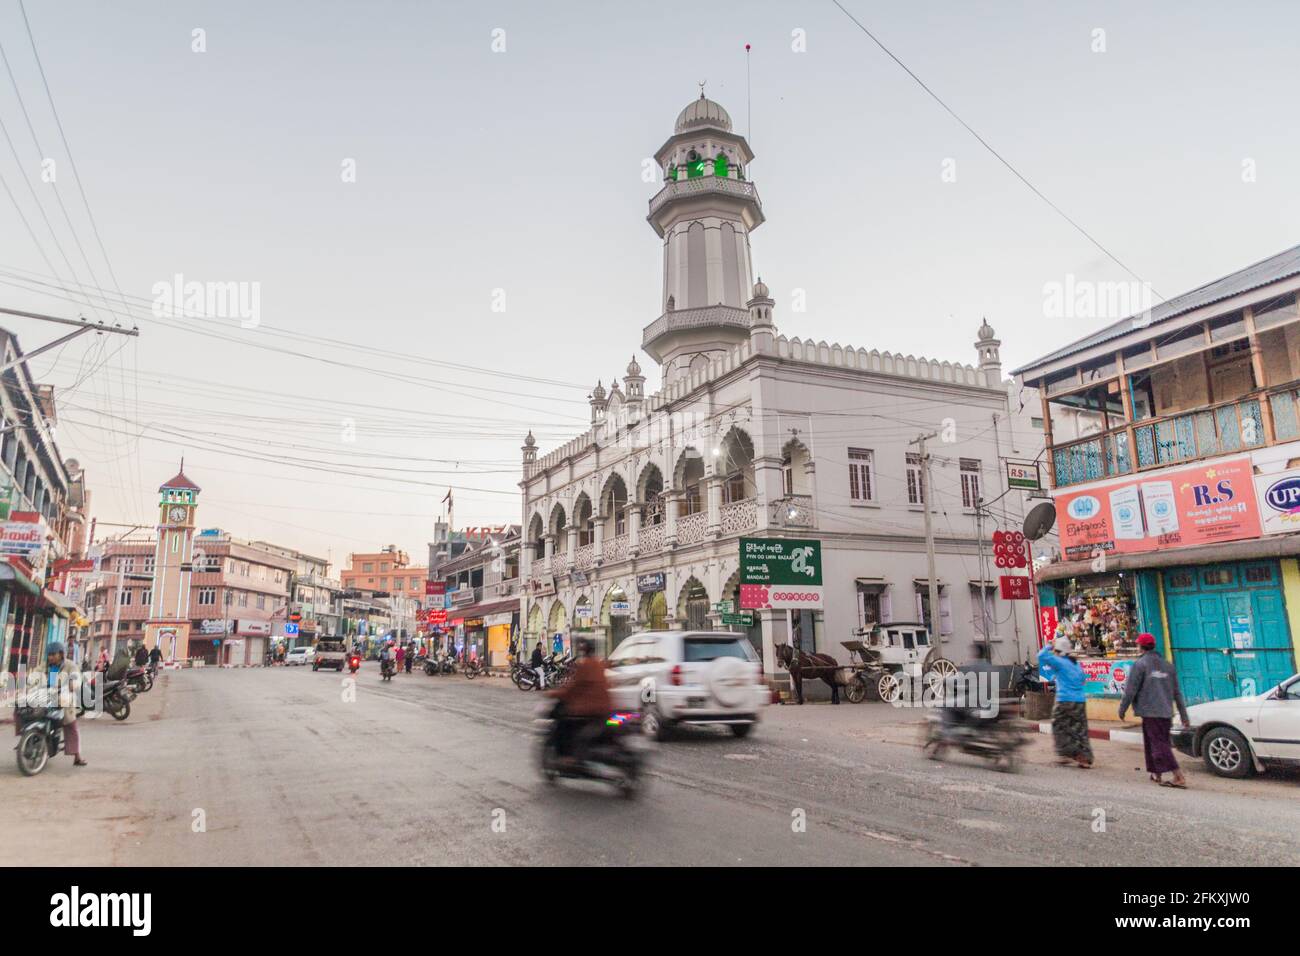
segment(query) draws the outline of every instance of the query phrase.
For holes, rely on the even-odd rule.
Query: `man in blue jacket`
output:
[[[1072,761],[1081,768],[1090,768],[1094,762],[1088,731],[1083,669],[1069,654],[1072,647],[1070,639],[1064,636],[1057,636],[1051,646],[1044,646],[1038,657],[1041,679],[1055,683],[1055,703],[1052,722],[1054,744],[1059,764],[1066,765]]]

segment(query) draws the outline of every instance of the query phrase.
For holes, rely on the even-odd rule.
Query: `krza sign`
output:
[[[821,548],[819,541],[812,540],[741,538],[740,543],[740,605],[742,609],[819,609],[824,607]]]

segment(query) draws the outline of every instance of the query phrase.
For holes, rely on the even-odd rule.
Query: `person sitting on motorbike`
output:
[[[393,665],[393,656],[390,644],[385,644],[381,650],[380,655],[381,673],[390,669]]]
[[[594,642],[584,638],[579,644],[581,656],[568,683],[547,693],[559,701],[560,710],[557,714],[556,736],[557,750],[562,758],[578,759],[586,743],[600,733],[612,710],[612,701],[609,693],[604,662],[595,656]]]
[[[544,660],[544,654],[541,640],[538,640],[531,656],[530,667],[536,673],[539,684],[544,690],[545,685]]]
[[[990,707],[996,708],[996,698],[984,699],[986,695],[996,695],[996,669],[989,659],[989,650],[986,643],[977,641],[971,645],[972,661],[959,667],[955,673],[946,678],[944,686],[944,704],[941,714],[945,729],[952,730],[974,726],[980,719],[988,717]],[[974,675],[973,681],[969,675]]]
[[[43,677],[38,670],[29,675],[28,682],[34,685],[44,684],[54,698],[51,703],[62,710],[64,752],[73,757],[75,766],[86,766],[87,762],[81,755],[79,729],[77,725],[77,704],[81,689],[81,671],[67,658],[62,644],[55,642],[46,647],[46,660],[47,668]]]

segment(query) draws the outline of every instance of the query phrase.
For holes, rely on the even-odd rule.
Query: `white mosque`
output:
[[[766,220],[750,167],[755,156],[723,107],[702,94],[678,114],[672,133],[655,154],[664,181],[649,201],[648,223],[663,242],[663,292],[658,317],[643,328],[641,349],[660,366],[660,389],[647,395],[642,370],[634,356],[623,378],[592,389],[590,428],[556,449],[540,450],[530,431],[522,446],[522,619],[527,640],[592,636],[605,653],[636,630],[655,628],[722,629],[728,601],[740,610],[740,538],[817,540],[821,546],[823,587],[810,606],[756,609],[749,627],[729,620],[726,630],[747,630],[769,674],[776,673],[773,646],[786,642],[848,660],[841,643],[871,621],[926,621],[939,631],[945,656],[964,661],[972,639],[988,626],[998,660],[1022,659],[1034,640],[1029,602],[1003,602],[991,557],[981,564],[974,504],[980,499],[999,499],[983,529],[986,542],[995,528],[1017,526],[1025,513],[1022,492],[1007,490],[1003,459],[1034,459],[1043,440],[1002,372],[997,337],[986,321],[978,329],[973,365],[779,335],[773,298],[753,268],[749,234]],[[912,439],[933,431],[931,512],[937,540],[938,624],[930,612],[920,465]]]

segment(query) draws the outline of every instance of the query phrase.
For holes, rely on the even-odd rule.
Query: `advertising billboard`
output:
[[[740,603],[742,609],[797,609],[822,608],[824,603],[821,548],[818,540],[741,538],[740,543]]]
[[[1058,492],[1055,499],[1061,546],[1065,560],[1087,559],[1099,553],[1114,554],[1134,553],[1260,537],[1262,530],[1251,461],[1243,457],[1172,469]]]

